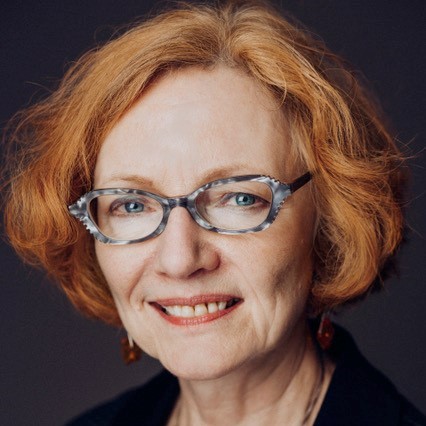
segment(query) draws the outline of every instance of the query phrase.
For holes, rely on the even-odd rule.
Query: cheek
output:
[[[237,273],[232,275],[241,286],[241,292],[245,298],[247,318],[243,328],[238,330],[239,334],[235,340],[240,341],[241,336],[261,353],[276,347],[285,347],[287,340],[304,316],[312,277],[312,253],[310,239],[290,238],[282,238],[278,232],[271,227],[270,230],[257,234],[249,234],[242,239],[234,240],[229,239],[229,247],[227,247],[227,258],[230,266],[229,270]]]
[[[116,302],[128,300],[134,287],[138,281],[144,268],[144,260],[142,256],[138,255],[138,250],[131,246],[116,246],[106,245],[96,241],[95,247],[95,251],[98,262]]]
[[[285,232],[278,227],[272,227],[262,233],[250,235],[239,247],[231,251],[230,259],[239,267],[241,274],[246,276],[251,281],[250,277],[260,280],[259,285],[264,292],[286,292],[303,288],[310,284],[312,278],[313,260],[313,234],[309,226],[306,233],[299,229],[291,233]]]
[[[293,223],[292,233],[278,222],[273,226],[263,233],[259,233],[255,238],[253,234],[247,238],[246,243],[241,245],[245,250],[238,257],[241,261],[238,266],[240,275],[244,280],[255,301],[256,318],[264,318],[267,322],[276,320],[280,316],[291,315],[290,311],[300,311],[304,309],[311,285],[313,270],[313,227],[309,224]]]

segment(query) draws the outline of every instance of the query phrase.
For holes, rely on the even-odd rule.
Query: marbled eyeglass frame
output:
[[[139,243],[145,241],[161,234],[165,228],[172,209],[176,207],[181,207],[186,208],[195,222],[204,229],[222,234],[240,234],[258,232],[268,228],[272,224],[279,212],[285,200],[296,191],[310,181],[312,177],[311,173],[307,172],[289,184],[283,183],[276,179],[263,175],[245,175],[216,180],[205,184],[186,196],[165,198],[153,193],[137,189],[115,188],[99,189],[93,190],[85,194],[76,202],[68,207],[70,214],[80,220],[94,237],[102,243],[120,245]],[[196,199],[203,192],[210,188],[221,185],[243,181],[254,181],[266,184],[271,189],[272,199],[270,210],[265,220],[257,226],[247,229],[236,230],[222,229],[214,226],[206,221],[198,212],[196,206]],[[161,221],[157,228],[150,234],[141,238],[129,240],[120,240],[108,237],[101,232],[90,215],[89,208],[90,202],[101,195],[127,195],[134,194],[150,197],[157,201],[163,207],[163,216]]]

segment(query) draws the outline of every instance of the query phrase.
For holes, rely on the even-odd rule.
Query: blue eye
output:
[[[139,213],[143,212],[144,208],[144,204],[136,202],[129,202],[124,204],[124,209],[125,209],[127,213]]]
[[[255,204],[256,200],[254,196],[250,194],[244,193],[239,193],[235,195],[235,201],[237,205],[242,206],[249,206]]]

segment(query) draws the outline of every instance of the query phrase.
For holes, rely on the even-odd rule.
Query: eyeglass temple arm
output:
[[[308,172],[303,175],[290,184],[289,185],[291,193],[293,193],[303,186],[312,179],[312,174],[309,172]]]

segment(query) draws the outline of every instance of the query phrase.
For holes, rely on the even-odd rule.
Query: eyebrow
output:
[[[204,184],[218,179],[232,177],[239,175],[252,174],[263,174],[252,171],[253,167],[246,164],[241,163],[229,166],[221,167],[211,169],[202,174],[196,181],[196,185],[194,189],[198,186],[202,186]],[[137,174],[112,174],[108,180],[108,187],[112,184],[120,184],[124,182],[135,186],[135,188],[157,188],[159,183],[145,176]]]
[[[137,186],[154,186],[154,182],[150,179],[141,175],[133,174],[112,174],[108,180],[108,185],[113,184],[118,184],[123,182],[127,182],[133,184]]]

